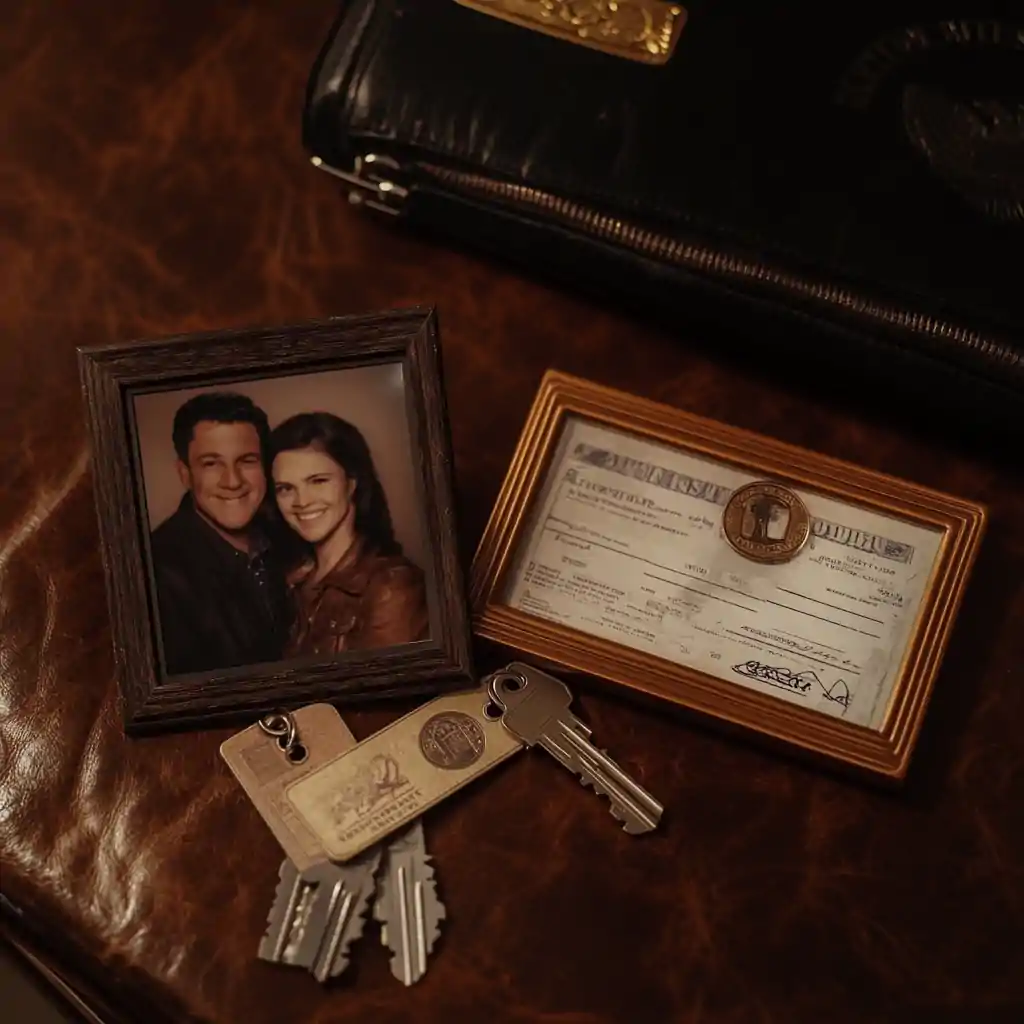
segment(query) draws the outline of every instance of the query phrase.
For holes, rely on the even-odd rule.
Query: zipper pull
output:
[[[353,171],[349,172],[327,164],[318,156],[311,157],[312,165],[351,185],[348,197],[350,203],[393,216],[400,215],[404,201],[409,196],[409,190],[398,184],[394,179],[401,170],[400,165],[395,160],[379,154],[368,153],[355,156]]]

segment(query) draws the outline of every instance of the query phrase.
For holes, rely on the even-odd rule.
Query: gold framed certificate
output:
[[[796,749],[893,781],[904,777],[987,518],[983,506],[551,370],[540,387],[471,570],[471,599],[475,633],[553,665],[589,674],[758,733]]]

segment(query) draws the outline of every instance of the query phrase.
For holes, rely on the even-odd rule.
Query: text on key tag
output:
[[[395,722],[286,788],[285,798],[333,861],[345,862],[423,814],[428,809],[523,748],[522,744],[503,727],[499,718],[484,714],[490,700],[483,689],[439,697]]]
[[[298,740],[306,757],[299,764],[291,761],[275,736],[268,735],[257,723],[226,740],[220,747],[220,754],[298,871],[303,872],[325,858],[324,850],[317,836],[294,811],[284,796],[286,787],[316,771],[339,755],[355,746],[355,739],[335,708],[328,704],[320,703],[299,708],[291,713]]]

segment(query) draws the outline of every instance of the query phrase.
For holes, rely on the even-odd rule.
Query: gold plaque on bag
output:
[[[670,58],[687,17],[686,10],[679,5],[658,0],[456,0],[463,6],[563,40],[596,49],[608,54],[657,65],[666,63]]]

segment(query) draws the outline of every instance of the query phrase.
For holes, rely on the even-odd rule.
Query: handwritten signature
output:
[[[784,667],[774,667],[752,660],[732,667],[735,673],[802,694],[806,694],[816,687],[826,700],[839,704],[844,710],[848,708],[852,700],[848,685],[843,679],[836,680],[831,686],[826,687],[813,670],[796,672]]]

